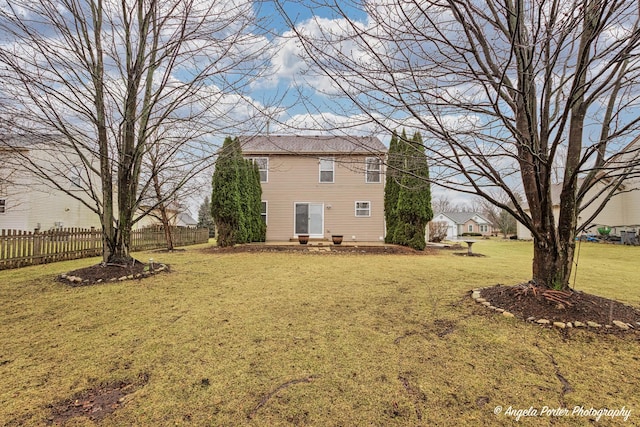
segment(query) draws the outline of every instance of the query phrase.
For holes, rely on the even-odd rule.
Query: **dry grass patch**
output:
[[[494,415],[495,406],[526,408],[589,406],[633,409],[631,422],[639,422],[640,403],[637,338],[574,332],[567,334],[491,314],[470,302],[467,291],[478,286],[519,283],[530,276],[531,244],[519,242],[483,241],[473,247],[486,258],[454,257],[449,251],[432,256],[384,255],[313,255],[278,253],[210,255],[195,248],[171,254],[139,254],[141,260],[151,257],[172,265],[172,273],[138,281],[73,288],[53,281],[58,274],[91,264],[86,260],[0,272],[0,384],[0,425],[41,425],[51,418],[51,405],[106,383],[135,382],[142,374],[148,381],[126,397],[121,408],[100,420],[101,425],[468,425],[512,425],[514,418]],[[640,301],[640,290],[631,284],[632,261],[618,255],[629,249],[604,245],[582,248],[577,287],[637,305]],[[601,267],[589,260],[606,258],[613,286],[602,286],[591,281]],[[584,417],[553,418],[554,425],[585,425]],[[522,425],[550,424],[552,419],[521,418]],[[93,425],[86,416],[70,419],[67,425]]]

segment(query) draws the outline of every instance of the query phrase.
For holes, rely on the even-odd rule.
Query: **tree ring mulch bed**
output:
[[[161,263],[145,263],[135,260],[130,264],[118,264],[102,263],[79,269],[60,275],[57,279],[61,282],[74,287],[81,286],[85,286],[107,282],[112,282],[146,278],[158,273],[169,271],[169,266]]]
[[[127,399],[126,396],[137,390],[148,382],[148,375],[142,374],[138,380],[134,382],[126,382],[122,381],[105,384],[84,391],[69,399],[50,405],[50,415],[47,420],[47,425],[57,424],[64,424],[71,419],[75,417],[84,417],[94,421],[99,421],[111,414],[123,406]]]
[[[635,331],[640,334],[640,310],[632,306],[613,300],[582,292],[572,290],[561,292],[539,287],[529,283],[512,286],[505,286],[501,285],[475,290],[475,300],[494,309],[510,313],[519,318],[534,322],[562,327],[573,327],[577,326],[610,331]]]
[[[435,248],[428,247],[423,251],[413,250],[415,249],[397,245],[384,245],[366,246],[346,245],[318,244],[314,243],[309,245],[276,245],[254,244],[244,244],[227,247],[212,246],[200,250],[201,252],[208,253],[230,254],[237,253],[292,253],[315,254],[369,254],[392,255],[431,255],[437,252]]]
[[[452,254],[457,256],[474,257],[486,257],[486,255],[478,253],[473,253],[469,254],[468,252],[456,252]]]

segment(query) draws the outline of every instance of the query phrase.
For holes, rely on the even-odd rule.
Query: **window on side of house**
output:
[[[366,183],[381,183],[381,159],[374,157],[366,157]]]
[[[486,225],[480,225],[479,228],[480,228],[480,232],[484,233],[488,232],[488,226]]]
[[[368,201],[356,201],[355,204],[355,216],[358,217],[370,217],[371,215],[371,203]]]
[[[468,226],[468,232],[473,232],[473,226],[474,225],[470,224]]]
[[[6,212],[6,199],[0,199],[0,214],[2,214]]]
[[[334,183],[335,162],[335,158],[319,158],[319,181],[322,183]]]
[[[267,224],[267,210],[268,202],[266,201],[261,201],[261,216],[265,224]]]
[[[248,157],[247,159],[249,160],[258,167],[260,175],[260,182],[264,183],[268,182],[269,157]]]
[[[74,172],[72,172],[69,178],[70,181],[74,187],[81,187],[81,179],[80,175]]]

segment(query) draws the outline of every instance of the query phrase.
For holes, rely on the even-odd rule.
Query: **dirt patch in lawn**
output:
[[[159,263],[143,263],[134,259],[134,262],[126,265],[105,263],[101,263],[69,272],[58,277],[58,281],[73,286],[85,286],[99,283],[120,281],[145,278],[157,273],[170,271],[167,265]]]
[[[523,319],[534,320],[545,319],[551,322],[580,322],[585,323],[594,322],[602,326],[611,325],[616,321],[631,325],[630,330],[640,330],[640,311],[636,308],[617,301],[578,291],[569,291],[563,292],[553,291],[528,284],[522,284],[515,286],[498,286],[482,289],[480,295],[494,306],[501,308]],[[614,326],[612,330],[620,329]]]
[[[341,246],[328,244],[298,245],[259,245],[251,244],[249,245],[237,245],[230,247],[222,247],[214,246],[202,249],[202,252],[209,253],[258,253],[262,252],[281,253],[329,254],[371,254],[394,255],[431,255],[437,252],[438,249],[428,248],[423,251],[418,251],[407,247],[396,245],[389,245],[361,246],[349,245]]]
[[[75,417],[82,417],[87,418],[93,421],[99,421],[111,414],[124,405],[128,395],[143,386],[148,380],[148,376],[143,374],[136,382],[117,382],[101,385],[82,392],[70,399],[51,405],[51,415],[47,420],[47,425],[58,424],[63,424]]]

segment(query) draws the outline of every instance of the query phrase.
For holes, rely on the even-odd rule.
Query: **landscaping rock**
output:
[[[512,318],[515,317],[514,314],[513,314],[509,312],[506,311],[502,312],[502,314],[504,317]]]
[[[537,323],[540,324],[548,324],[551,322],[548,320],[544,319],[541,319],[537,320]]]
[[[487,302],[486,301],[486,299],[482,298],[476,298],[476,302],[481,303]]]
[[[602,325],[592,321],[587,321],[587,324],[589,327],[598,328],[602,327]]]
[[[623,330],[629,330],[629,326],[625,323],[617,320],[614,320],[613,323],[614,325]]]
[[[575,327],[583,327],[587,326],[582,322],[578,321],[573,322],[573,324]]]
[[[556,327],[563,329],[567,328],[566,327],[566,324],[563,322],[553,322],[553,326]]]

